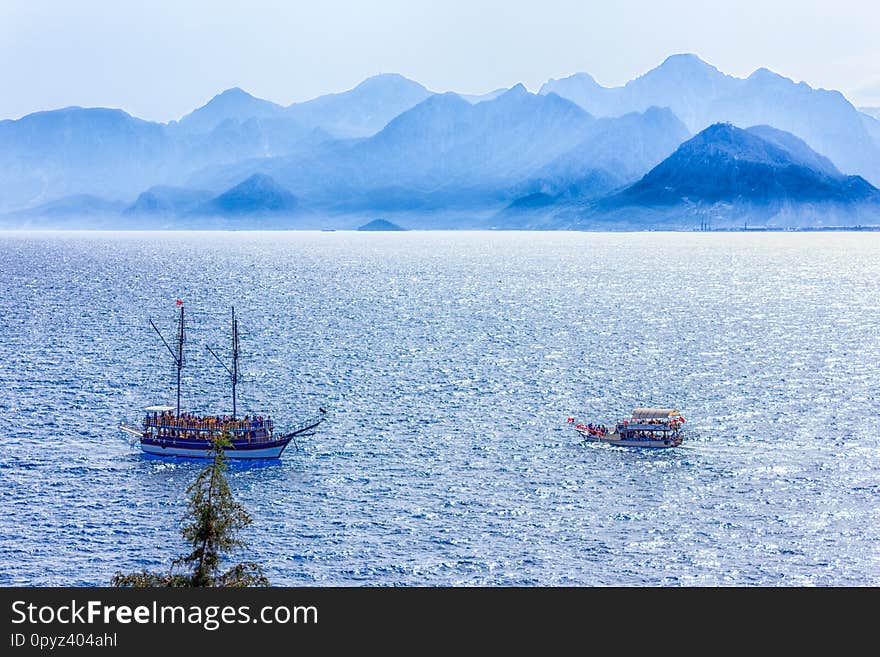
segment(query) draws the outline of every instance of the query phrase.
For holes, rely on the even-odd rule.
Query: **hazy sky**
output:
[[[743,77],[762,66],[814,86],[840,89],[857,105],[880,105],[880,0],[743,0],[711,1],[465,0],[273,1],[190,0],[112,1],[90,0],[0,0],[0,118],[16,118],[32,111],[71,105],[120,107],[139,117],[163,121],[178,118],[225,88],[237,85],[260,97],[285,104],[352,87],[366,77],[383,72],[399,72],[435,90],[477,93],[522,82],[533,92],[548,78],[586,70],[604,85],[619,85],[655,66],[671,53],[692,51],[725,72]]]

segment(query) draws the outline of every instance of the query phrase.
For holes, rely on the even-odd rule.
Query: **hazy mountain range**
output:
[[[880,184],[880,122],[872,109],[857,110],[839,92],[814,89],[761,68],[744,80],[726,75],[693,55],[676,55],[623,87],[605,88],[585,73],[547,82],[536,95],[519,85],[478,96],[433,92],[395,73],[370,78],[351,90],[284,107],[233,87],[178,120],[165,124],[144,121],[115,109],[70,107],[0,122],[0,224],[10,226],[113,227],[353,227],[377,216],[405,216],[408,227],[488,227],[691,226],[709,212],[716,226],[736,223],[746,213],[769,225],[830,225],[838,221],[880,224],[876,185]]]
[[[642,111],[652,105],[668,107],[695,133],[714,123],[729,122],[742,127],[764,124],[795,134],[816,150],[830,158],[844,171],[865,177],[880,185],[880,145],[870,134],[863,115],[839,92],[812,88],[804,82],[798,83],[763,68],[742,79],[726,75],[693,55],[676,55],[669,58],[660,66],[621,87],[607,88],[600,86],[586,73],[559,80],[551,80],[543,86],[540,93],[555,93],[572,100],[596,116],[612,116],[631,111]]]

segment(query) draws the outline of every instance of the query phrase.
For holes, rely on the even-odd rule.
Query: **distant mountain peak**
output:
[[[693,53],[677,53],[668,56],[661,64],[660,67],[685,67],[708,68],[714,70],[718,69],[702,59],[697,55]]]
[[[760,67],[753,72],[747,79],[751,81],[764,82],[777,82],[782,81],[789,82],[793,82],[792,80],[773,71],[765,67]]]
[[[561,81],[570,82],[576,82],[581,85],[598,88],[603,88],[595,79],[592,75],[586,72],[578,72],[558,79],[556,78],[551,78],[543,85],[542,90],[538,92],[543,94],[543,87],[551,88],[556,83]]]
[[[230,191],[243,189],[260,190],[271,190],[273,191],[283,189],[271,176],[263,173],[255,173],[250,176],[231,189]]]
[[[682,53],[669,56],[658,66],[632,82],[645,78],[669,75],[676,76],[692,76],[697,75],[703,77],[727,77],[714,66],[706,62],[694,53]]]
[[[216,95],[204,105],[198,108],[189,114],[181,118],[178,125],[195,132],[209,132],[228,119],[245,120],[250,118],[272,116],[284,111],[281,106],[273,102],[255,97],[239,87],[232,87]]]
[[[446,92],[430,95],[418,104],[395,117],[378,133],[373,137],[379,139],[397,139],[397,135],[406,134],[416,126],[421,125],[423,121],[446,117],[463,115],[473,107],[469,102],[454,92]],[[487,102],[497,102],[497,98]]]
[[[245,97],[254,98],[251,94],[247,92],[240,87],[236,86],[227,89],[216,95],[214,98],[231,97],[239,96],[240,97]]]
[[[260,215],[270,213],[290,213],[297,208],[298,202],[295,196],[288,190],[276,182],[271,176],[261,173],[255,173],[202,206],[196,212],[202,214],[231,215]]]
[[[409,86],[411,87],[425,89],[423,85],[398,73],[382,73],[367,78],[357,85],[354,89],[365,90],[378,87],[393,86]]]
[[[517,102],[532,96],[533,96],[525,87],[522,83],[518,83],[488,102],[499,103]]]
[[[678,120],[673,111],[668,107],[663,107],[655,105],[651,105],[642,113],[645,117],[653,120],[660,119],[674,118],[674,119]]]
[[[227,105],[233,103],[238,104],[243,103],[274,106],[280,109],[280,106],[267,100],[258,98],[239,87],[235,86],[227,89],[216,95],[203,106],[195,111],[202,110],[209,107],[219,105]]]
[[[55,110],[43,110],[31,113],[23,117],[17,121],[28,121],[46,119],[53,120],[59,118],[94,119],[107,121],[126,122],[136,122],[140,124],[148,124],[148,122],[132,116],[122,109],[116,108],[72,106],[69,106]]]
[[[440,107],[461,108],[468,107],[470,104],[454,92],[446,92],[431,95],[412,109],[415,110],[421,107]]]
[[[386,126],[391,120],[417,105],[432,94],[424,86],[397,73],[384,73],[366,79],[355,87],[342,92],[329,94],[291,105],[286,110],[287,114],[306,126],[319,127],[335,137],[352,138],[372,136]]]
[[[382,219],[376,219],[357,228],[358,231],[370,232],[373,231],[385,231],[389,232],[396,231],[404,231],[405,229],[395,223]]]
[[[133,204],[124,211],[126,215],[172,215],[191,210],[209,199],[214,195],[207,191],[164,185],[158,185],[150,188],[140,194]]]
[[[732,136],[743,131],[729,122],[718,122],[709,126],[699,133],[697,136],[705,140],[717,139]]]
[[[582,83],[597,87],[603,86],[599,84],[592,75],[586,72],[579,72],[565,78],[572,80],[576,80]]]

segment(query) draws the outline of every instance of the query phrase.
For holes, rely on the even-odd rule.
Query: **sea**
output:
[[[880,234],[851,232],[774,233],[378,232],[0,232],[0,585],[107,585],[116,572],[163,571],[186,549],[179,534],[189,485],[205,462],[146,456],[118,426],[138,423],[147,405],[175,403],[175,365],[149,320],[172,342],[179,298],[187,320],[181,406],[190,412],[230,413],[229,377],[206,349],[229,358],[231,306],[241,325],[240,412],[270,416],[284,428],[327,408],[327,421],[276,460],[230,465],[231,490],[254,520],[241,536],[248,544],[229,561],[256,561],[274,585],[317,586],[737,586],[880,585]],[[609,424],[640,406],[675,407],[686,417],[685,442],[678,449],[650,450],[581,443],[566,419]]]

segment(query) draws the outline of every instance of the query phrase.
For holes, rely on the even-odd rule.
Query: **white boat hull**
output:
[[[141,443],[142,450],[146,453],[161,456],[176,456],[192,458],[211,458],[211,449],[193,449],[176,447],[172,445],[163,446]],[[225,449],[225,456],[230,459],[270,459],[280,457],[287,444],[283,444],[259,449],[238,450],[232,449]]]
[[[620,438],[618,434],[613,433],[605,435],[597,435],[584,431],[578,430],[579,435],[587,442],[595,442],[604,443],[617,446],[649,448],[669,448],[681,445],[681,438],[657,439],[630,439]]]

